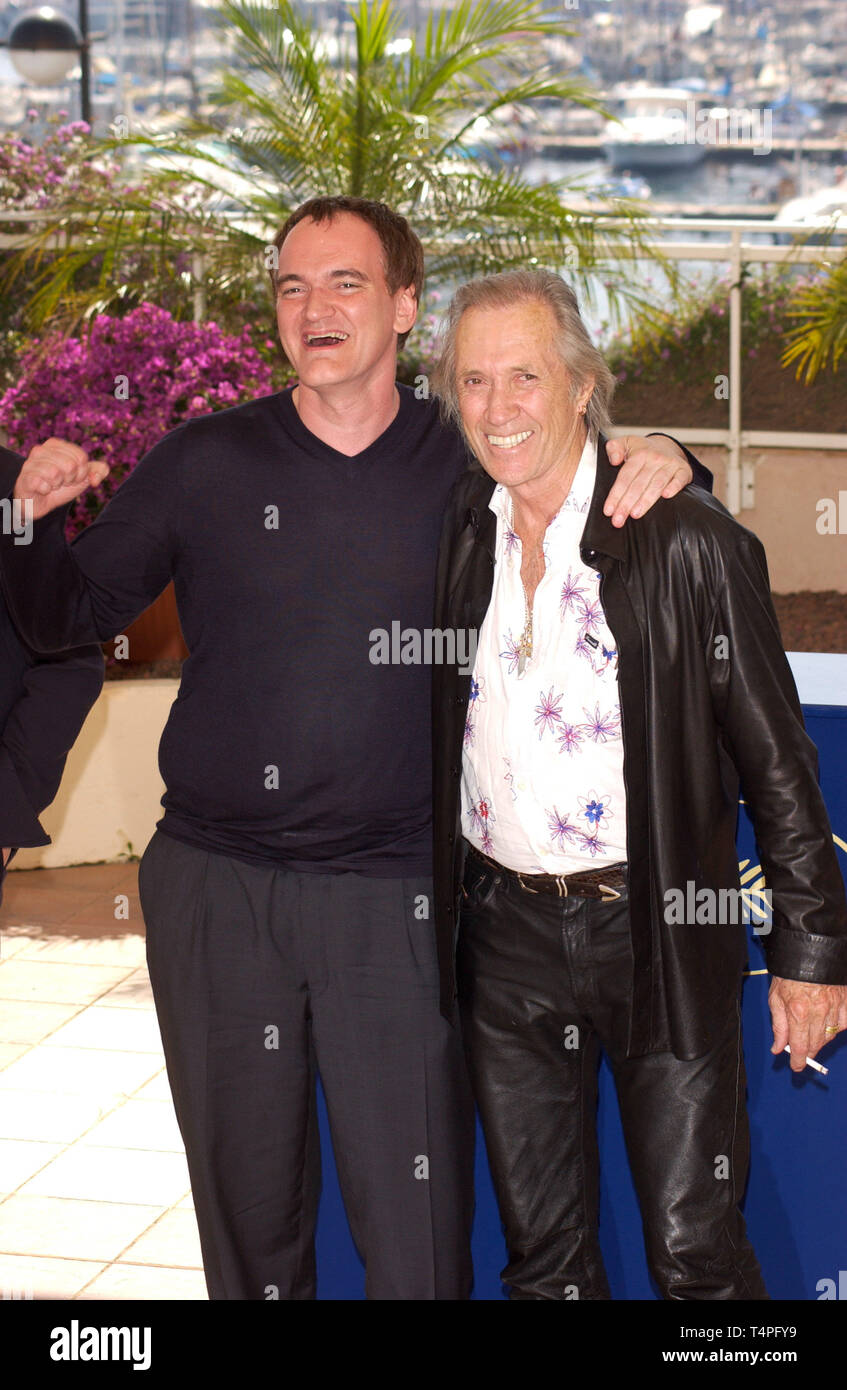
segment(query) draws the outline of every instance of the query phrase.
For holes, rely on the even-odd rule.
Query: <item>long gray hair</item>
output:
[[[576,398],[592,374],[596,381],[585,411],[585,420],[590,434],[611,432],[609,409],[615,385],[615,378],[601,354],[591,341],[580,314],[576,296],[563,279],[553,271],[539,270],[513,270],[474,279],[458,288],[448,308],[441,333],[439,359],[433,375],[433,388],[439,399],[442,418],[461,427],[456,376],[456,337],[459,321],[465,312],[473,308],[507,308],[523,301],[535,301],[549,305],[557,325],[556,348],[570,376],[572,399]]]

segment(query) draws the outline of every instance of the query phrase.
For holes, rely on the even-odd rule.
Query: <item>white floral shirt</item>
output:
[[[547,529],[543,543],[546,570],[533,598],[532,655],[519,675],[519,647],[525,623],[525,599],[521,576],[521,542],[512,529],[512,503],[507,488],[497,485],[489,504],[498,517],[492,599],[480,630],[466,723],[462,784],[462,821],[465,837],[488,856],[517,872],[565,874],[627,860],[622,738],[617,678],[617,652],[599,600],[600,575],[581,561],[579,547],[595,483],[596,439],[588,439],[567,498]]]

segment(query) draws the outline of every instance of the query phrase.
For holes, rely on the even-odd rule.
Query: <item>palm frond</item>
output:
[[[803,377],[808,385],[830,364],[833,372],[837,370],[847,348],[847,258],[843,258],[818,279],[799,288],[793,294],[788,316],[800,322],[786,334],[787,345],[781,359],[784,367],[796,362],[796,379]]]
[[[19,290],[24,273],[32,276],[29,322],[40,326],[53,315],[69,319],[97,305],[130,303],[135,290],[189,312],[193,257],[202,255],[206,303],[228,305],[241,282],[245,295],[264,294],[263,250],[292,208],[314,194],[354,193],[387,202],[410,219],[427,249],[429,282],[530,262],[569,266],[590,295],[593,275],[602,271],[610,298],[640,300],[637,283],[618,267],[647,236],[639,211],[623,203],[609,204],[602,222],[571,205],[572,183],[535,187],[517,171],[490,166],[472,129],[478,119],[494,120],[507,107],[534,113],[538,101],[574,102],[602,112],[603,106],[578,77],[550,69],[541,40],[568,33],[539,0],[465,0],[429,15],[423,38],[402,50],[391,43],[398,33],[398,12],[388,0],[352,7],[352,37],[346,59],[337,68],[329,61],[321,36],[290,0],[222,0],[220,18],[231,41],[231,62],[220,80],[220,108],[212,119],[187,121],[168,138],[138,131],[127,139],[96,142],[97,153],[152,153],[168,167],[144,170],[140,187],[122,189],[119,208],[106,192],[82,205],[71,197],[57,203],[47,226],[36,226],[0,267],[0,286]]]

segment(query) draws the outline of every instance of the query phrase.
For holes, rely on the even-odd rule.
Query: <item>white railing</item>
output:
[[[729,306],[728,423],[727,429],[692,427],[670,421],[661,423],[663,430],[688,444],[721,446],[728,451],[727,504],[734,515],[754,505],[754,464],[744,451],[759,448],[832,450],[847,453],[847,435],[798,431],[747,430],[743,429],[741,391],[742,345],[741,274],[745,263],[819,264],[824,248],[805,244],[781,245],[744,241],[744,233],[810,235],[809,225],[780,223],[778,227],[765,221],[700,218],[640,218],[641,241],[630,245],[627,255],[642,259],[660,256],[679,261],[725,262],[730,266]],[[196,253],[192,258],[193,308],[195,320],[205,314],[204,258]],[[660,233],[679,230],[728,234],[724,241],[645,240],[644,229]],[[29,222],[50,216],[49,212],[0,212],[0,220]],[[646,428],[657,428],[660,422],[655,419],[647,423],[615,424],[620,433],[643,433]],[[595,245],[611,261],[622,259],[614,241],[604,241],[601,234]],[[26,238],[0,233],[0,250],[19,247]],[[63,244],[65,237],[56,237],[56,245]]]
[[[754,505],[754,465],[742,451],[759,448],[835,450],[847,453],[847,435],[790,431],[750,430],[743,429],[741,392],[742,342],[741,267],[748,262],[805,264],[820,263],[825,249],[807,244],[774,245],[744,241],[744,234],[754,231],[760,234],[787,233],[808,237],[811,233],[808,224],[773,224],[759,220],[729,220],[710,218],[646,218],[638,225],[661,232],[681,229],[729,234],[725,241],[668,241],[644,242],[632,248],[630,255],[648,259],[654,252],[673,260],[727,262],[730,268],[729,304],[728,429],[714,429],[664,422],[661,429],[687,444],[718,445],[728,450],[727,504],[734,515]],[[643,433],[646,428],[657,428],[656,424],[622,424],[615,427],[622,433]],[[607,243],[610,259],[615,259],[614,243]]]

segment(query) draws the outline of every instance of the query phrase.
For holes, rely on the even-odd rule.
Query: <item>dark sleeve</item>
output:
[[[684,452],[693,472],[693,483],[699,486],[709,493],[713,492],[713,475],[682,442],[663,432],[653,431],[648,433],[647,437],[657,436],[669,438]]]
[[[715,653],[717,637],[726,637],[724,660],[710,656],[714,708],[742,784],[743,795],[753,823],[761,864],[771,896],[772,920],[770,933],[760,935],[769,971],[780,977],[829,984],[847,984],[847,902],[825,803],[819,786],[817,750],[804,729],[801,707],[772,604],[765,552],[756,536],[742,530],[741,537],[722,546],[721,583],[711,623],[710,652]]]
[[[67,756],[103,684],[104,659],[98,645],[76,649],[47,658],[27,652],[28,665],[23,673],[20,693],[7,716],[0,740],[0,845],[6,847],[35,846],[51,843],[39,822],[38,815],[56,798]]]
[[[21,634],[36,651],[53,652],[86,643],[103,642],[116,636],[157,598],[172,577],[182,507],[180,477],[182,432],[179,428],[148,452],[93,523],[68,545],[63,534],[68,507],[58,508],[33,524],[31,541],[23,544],[5,527],[0,534],[0,562],[7,602]],[[11,497],[19,469],[0,459],[0,497]]]
[[[12,847],[11,860],[18,847],[48,844],[50,840],[37,817],[55,799],[69,751],[102,687],[104,664],[99,645],[76,648],[53,658],[44,658],[26,646],[15,629],[6,605],[0,600],[0,657],[3,661],[0,730],[0,847]],[[14,481],[23,460],[10,450],[0,449],[0,478]]]

